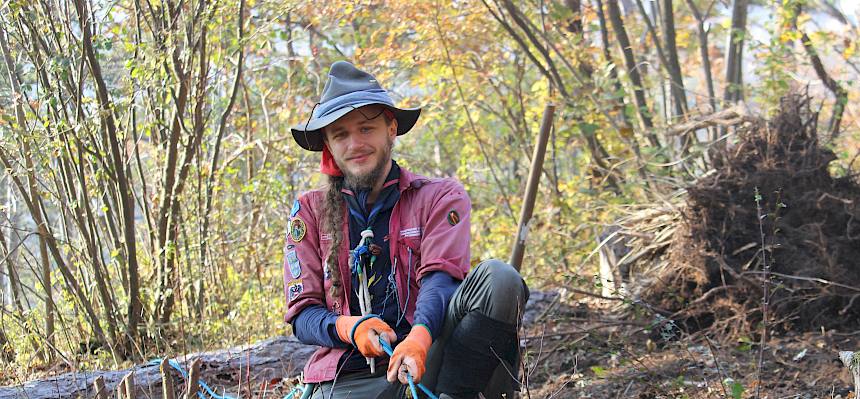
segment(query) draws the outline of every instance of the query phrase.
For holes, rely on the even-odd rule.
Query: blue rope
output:
[[[301,398],[305,394],[308,389],[310,385],[311,384],[301,384],[303,385],[298,385],[293,388],[283,399],[293,399],[298,392],[300,394],[299,398]]]
[[[199,386],[204,389],[211,399],[238,399],[233,397],[225,395],[217,395],[201,378],[198,382]],[[304,384],[302,385],[298,385],[291,390],[283,399],[293,399],[297,393],[304,395],[310,385]],[[179,363],[169,358],[168,364],[173,368],[179,372],[183,379],[188,380],[188,373],[183,369]],[[149,363],[155,365],[159,365],[162,359],[156,358]],[[207,399],[202,392],[198,391],[197,394],[198,398],[203,399]]]
[[[407,378],[413,398],[418,398],[416,387],[420,389],[431,399],[438,399],[438,397],[422,384],[416,384],[413,380],[412,376],[407,372]],[[389,356],[393,356],[393,350],[389,343],[380,336],[379,341],[383,349]]]
[[[201,378],[198,382],[199,386],[213,399],[238,399],[233,397],[225,395],[219,395],[212,390]],[[179,363],[172,359],[168,359],[168,364],[173,368],[179,372],[183,379],[188,380],[188,373],[183,369]],[[158,365],[162,359],[156,358],[151,361],[150,364]],[[197,394],[198,398],[203,399],[207,399],[203,392],[198,391]]]

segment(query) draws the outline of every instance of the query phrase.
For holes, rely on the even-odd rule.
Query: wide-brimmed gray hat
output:
[[[313,109],[311,117],[304,123],[293,127],[291,131],[294,139],[302,148],[312,151],[322,151],[324,146],[323,134],[321,129],[353,110],[370,104],[382,104],[392,111],[398,123],[397,135],[402,135],[408,132],[415,124],[420,114],[421,108],[397,108],[389,95],[372,75],[360,70],[350,63],[345,61],[338,61],[332,64],[320,101]]]

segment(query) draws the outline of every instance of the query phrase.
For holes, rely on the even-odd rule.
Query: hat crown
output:
[[[326,83],[319,101],[312,109],[311,114],[307,121],[291,129],[293,137],[302,148],[313,151],[320,151],[325,147],[321,133],[322,129],[353,110],[369,105],[378,104],[386,107],[392,111],[397,122],[397,135],[405,134],[414,126],[420,114],[420,108],[398,108],[389,94],[372,75],[357,68],[348,61],[337,61],[331,65]]]
[[[355,92],[366,91],[384,90],[374,76],[357,68],[349,62],[345,61],[336,61],[331,67],[328,76],[328,80],[325,85],[320,101],[321,105],[336,98]]]

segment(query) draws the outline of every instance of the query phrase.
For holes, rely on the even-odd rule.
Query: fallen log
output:
[[[273,381],[281,381],[299,376],[303,366],[317,347],[300,343],[294,336],[280,336],[257,343],[222,350],[189,354],[173,358],[186,373],[192,371],[192,363],[199,362],[199,378],[219,394],[237,395],[240,383],[254,386]],[[96,397],[95,382],[98,377],[102,380],[104,392],[116,392],[122,381],[126,380],[125,398],[164,399],[163,386],[166,381],[175,397],[181,397],[188,392],[185,379],[163,359],[155,359],[150,362],[126,370],[106,371],[72,372],[11,387],[0,387],[0,399],[24,398],[31,399],[72,399]],[[532,291],[523,314],[523,325],[527,327],[542,321],[552,309],[556,315],[559,311],[558,293],[552,292]],[[163,379],[161,373],[162,364],[171,378]]]
[[[296,376],[301,372],[301,368],[317,347],[302,344],[293,336],[280,336],[250,345],[246,345],[218,351],[196,353],[174,358],[185,370],[189,370],[192,362],[199,359],[200,363],[200,377],[212,387],[220,392],[227,387],[238,386],[240,370],[248,368],[250,362],[251,381],[265,381],[280,380]],[[135,398],[162,399],[162,379],[159,368],[159,363],[148,363],[126,370],[112,371],[72,372],[41,380],[28,382],[21,385],[9,387],[0,387],[0,399],[26,398],[31,399],[66,398],[70,399],[95,397],[94,383],[97,377],[103,378],[105,390],[114,392],[122,379],[133,372],[134,378],[127,380],[134,385],[133,393]],[[170,370],[174,378],[174,393],[177,398],[183,392],[185,385],[175,370]]]

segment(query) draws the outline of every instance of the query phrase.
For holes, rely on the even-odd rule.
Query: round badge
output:
[[[293,242],[297,243],[301,241],[304,237],[307,229],[305,224],[302,219],[298,218],[294,218],[290,223],[290,236]]]
[[[459,223],[460,219],[460,217],[457,211],[455,210],[450,210],[447,216],[447,220],[450,225],[453,226]]]

